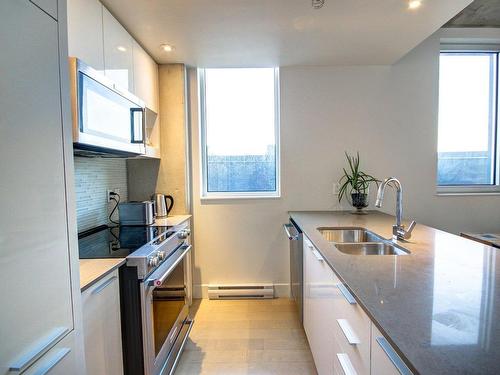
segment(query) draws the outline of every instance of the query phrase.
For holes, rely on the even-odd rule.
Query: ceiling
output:
[[[102,0],[103,3],[152,56],[158,63],[169,63],[180,62],[199,67],[240,67],[306,65],[353,65],[392,64],[430,35],[469,4],[472,0],[422,0],[422,6],[416,10],[408,10],[408,0],[326,0],[322,9],[312,9],[311,0]],[[175,51],[168,53],[163,51],[159,46],[163,43],[175,45]]]
[[[500,27],[500,0],[475,0],[467,7],[445,25],[447,27]]]

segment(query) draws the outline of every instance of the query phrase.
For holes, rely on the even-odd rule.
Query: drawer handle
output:
[[[316,249],[312,249],[312,252],[314,256],[315,256],[318,261],[323,262],[324,260],[324,259],[321,255]]]
[[[55,328],[54,332],[47,337],[40,343],[38,347],[25,354],[25,355],[16,362],[9,367],[9,371],[21,373],[25,371],[30,365],[38,359],[44,354],[53,346],[64,336],[69,332],[69,328],[60,327],[56,329]]]
[[[116,279],[117,279],[117,276],[113,276],[98,286],[93,290],[92,290],[91,294],[98,294],[102,291]]]
[[[345,375],[357,375],[357,373],[352,364],[348,356],[348,354],[344,353],[337,353],[337,357],[341,366],[342,370],[343,371]]]
[[[376,340],[377,342],[384,351],[390,360],[399,372],[400,374],[405,375],[412,375],[412,373],[399,356],[394,350],[387,340],[383,337],[377,337]]]
[[[71,349],[67,348],[61,348],[61,349],[57,351],[51,359],[37,371],[36,371],[34,375],[44,375],[50,372],[68,353],[70,353]]]
[[[357,336],[347,320],[345,319],[337,319],[337,322],[341,329],[349,344],[352,345],[357,345],[361,343],[361,342]]]
[[[356,301],[352,294],[349,291],[345,286],[344,284],[340,283],[338,283],[337,286],[347,301],[348,303],[353,305],[356,304]]]

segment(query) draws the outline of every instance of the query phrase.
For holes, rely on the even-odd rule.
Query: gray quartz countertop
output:
[[[334,244],[324,239],[317,228],[322,227],[354,226],[366,228],[386,238],[390,238],[395,217],[371,210],[368,215],[356,215],[342,211],[289,212],[291,217],[318,249],[335,272],[353,293],[360,304],[415,373],[426,374],[500,374],[500,258],[496,259],[499,250],[489,246],[420,224],[415,227],[411,239],[407,242],[398,242],[412,254],[399,256],[373,256],[347,255],[337,250]]]

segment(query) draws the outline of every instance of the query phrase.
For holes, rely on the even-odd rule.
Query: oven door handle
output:
[[[149,280],[146,282],[148,286],[161,286],[165,280],[170,274],[175,267],[181,262],[187,253],[191,250],[192,246],[193,245],[185,245],[181,247],[182,251],[180,255],[175,261],[160,277],[147,279]]]

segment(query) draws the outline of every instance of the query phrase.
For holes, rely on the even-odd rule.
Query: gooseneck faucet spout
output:
[[[393,177],[389,177],[384,180],[379,187],[378,191],[375,205],[377,208],[381,208],[383,200],[386,187],[390,184],[396,189],[397,198],[396,199],[396,223],[393,227],[393,239],[409,239],[414,228],[416,224],[415,220],[411,222],[407,230],[405,228],[402,224],[402,218],[403,214],[402,205],[402,186],[399,180]]]

